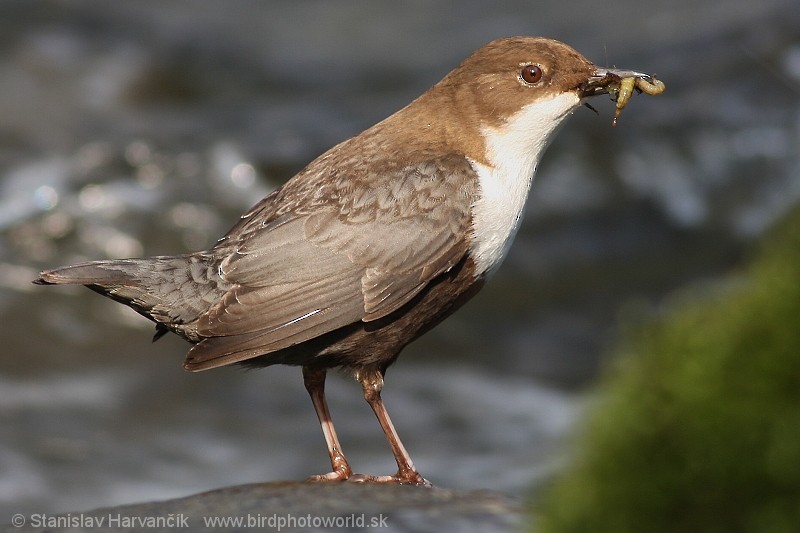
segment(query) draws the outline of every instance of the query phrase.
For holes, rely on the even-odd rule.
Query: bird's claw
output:
[[[378,476],[362,474],[353,474],[348,480],[349,482],[360,483],[382,483],[431,487],[432,485],[429,481],[424,478],[416,471],[400,472],[393,475],[388,475]]]

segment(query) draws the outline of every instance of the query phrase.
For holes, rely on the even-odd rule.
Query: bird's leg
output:
[[[359,475],[352,477],[351,481],[396,483],[405,484],[430,486],[430,483],[417,472],[409,455],[399,438],[381,398],[381,392],[384,382],[383,372],[375,370],[373,371],[360,371],[356,373],[356,379],[361,383],[365,399],[373,410],[382,428],[391,447],[398,466],[398,472],[392,476],[363,476]]]
[[[303,366],[304,385],[309,393],[319,420],[327,445],[331,461],[332,471],[326,474],[310,476],[307,481],[343,481],[349,479],[353,472],[344,455],[333,424],[324,394],[324,390],[326,375],[326,370]]]

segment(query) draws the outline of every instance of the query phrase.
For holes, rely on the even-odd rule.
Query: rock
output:
[[[453,531],[498,532],[519,530],[522,517],[520,501],[509,496],[489,491],[469,491],[396,485],[349,483],[318,484],[286,481],[228,487],[177,499],[104,508],[90,511],[25,517],[25,525],[20,529],[17,516],[2,530],[11,532],[46,530],[50,531],[81,530],[147,531],[200,530],[211,528],[217,531],[275,530],[306,531],[338,530],[353,531],[368,529],[396,532],[442,532]]]

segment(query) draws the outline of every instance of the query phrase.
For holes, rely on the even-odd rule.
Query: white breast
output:
[[[535,171],[542,154],[559,126],[581,103],[576,93],[563,93],[552,98],[526,105],[500,128],[484,128],[488,165],[470,161],[479,178],[480,192],[479,198],[472,207],[473,221],[473,238],[471,252],[479,273],[489,274],[497,268],[506,254],[519,226]]]

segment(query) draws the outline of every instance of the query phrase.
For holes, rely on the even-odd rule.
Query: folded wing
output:
[[[190,352],[185,365],[191,370],[201,370],[249,359],[291,346],[359,321],[373,321],[395,313],[431,281],[461,261],[470,243],[464,236],[470,232],[470,206],[474,198],[472,168],[462,156],[429,161],[380,174],[321,180],[313,209],[304,207],[263,218],[253,209],[219,244],[230,251],[219,267],[223,279],[232,285],[223,298],[198,320],[197,334],[204,338]],[[266,212],[271,208],[267,203],[260,208]]]

